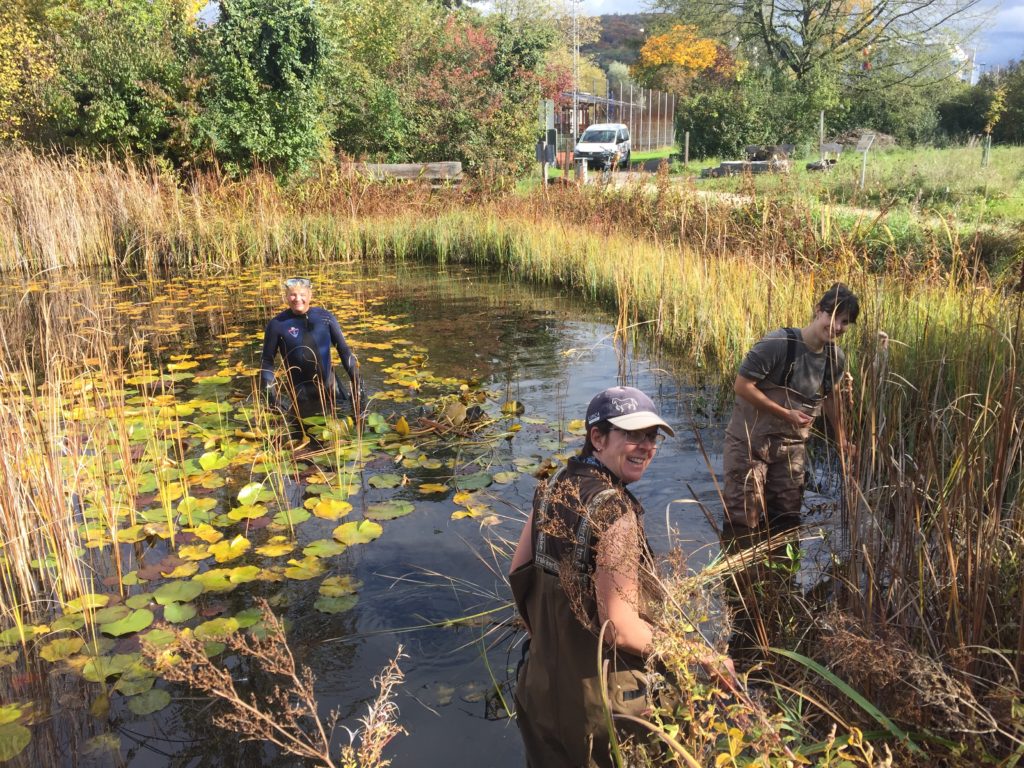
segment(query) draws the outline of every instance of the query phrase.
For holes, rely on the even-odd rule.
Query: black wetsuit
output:
[[[261,361],[261,388],[274,398],[274,360],[277,353],[281,352],[288,378],[289,392],[294,400],[296,414],[299,418],[333,412],[337,402],[343,395],[332,370],[330,351],[332,346],[337,349],[342,363],[352,382],[353,390],[358,386],[358,362],[347,343],[337,320],[332,313],[320,307],[311,307],[303,316],[287,309],[272,319],[266,326]]]

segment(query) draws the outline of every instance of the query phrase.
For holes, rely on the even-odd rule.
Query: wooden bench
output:
[[[381,181],[391,179],[411,181],[426,181],[432,185],[457,184],[463,180],[462,165],[460,161],[444,161],[429,163],[362,163],[355,165],[358,171]]]

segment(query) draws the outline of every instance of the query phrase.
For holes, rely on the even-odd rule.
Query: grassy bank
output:
[[[881,272],[859,239],[829,230],[805,208],[766,198],[742,207],[709,201],[684,188],[551,191],[526,198],[496,198],[473,188],[439,196],[413,187],[382,187],[334,170],[287,190],[258,175],[237,184],[202,178],[185,187],[144,168],[8,155],[0,166],[0,265],[10,274],[44,282],[46,271],[101,265],[126,270],[189,269],[228,274],[242,263],[319,259],[418,259],[485,264],[526,280],[557,284],[616,308],[623,323],[648,322],[663,344],[695,358],[725,384],[743,353],[766,329],[805,322],[817,297],[833,280],[845,280],[861,295],[866,309],[844,342],[857,375],[855,406],[847,415],[861,454],[844,475],[849,504],[830,602],[844,616],[843,635],[817,622],[798,650],[820,660],[908,728],[932,735],[937,753],[966,765],[1020,755],[1024,640],[1022,464],[1024,453],[1020,294],[1007,290],[952,236],[946,244],[925,239],[913,255],[894,247]],[[59,489],[65,464],[54,455],[61,408],[41,412],[32,400],[6,399],[4,419],[17,427],[5,448],[13,477],[31,470]],[[27,560],[50,551],[48,538],[65,535],[45,515],[67,513],[56,489],[43,505],[7,489],[10,519],[28,510],[39,517],[23,538],[43,542],[6,562],[3,585],[35,582]],[[35,373],[20,369],[14,337],[3,352],[7,379],[40,377],[58,388],[75,377],[59,366],[88,357],[82,349],[37,358],[59,361]],[[58,564],[52,589],[64,599],[86,589],[71,562]],[[852,723],[878,724],[840,695],[828,703]],[[57,314],[52,331],[56,338],[81,320]],[[881,329],[893,339],[887,353],[876,343]],[[824,615],[824,607],[810,604],[809,613]]]

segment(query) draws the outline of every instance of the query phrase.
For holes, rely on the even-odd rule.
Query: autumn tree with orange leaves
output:
[[[739,68],[736,60],[728,49],[719,42],[699,35],[696,27],[689,25],[675,25],[667,32],[649,37],[641,48],[638,62],[632,69],[633,77],[642,85],[678,94],[686,94],[696,79],[704,77],[720,80],[727,80],[735,77]]]

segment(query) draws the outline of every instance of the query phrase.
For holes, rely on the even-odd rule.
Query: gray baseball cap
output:
[[[645,429],[654,426],[661,428],[670,436],[674,436],[674,430],[659,416],[656,405],[648,396],[638,389],[630,387],[612,387],[599,393],[591,400],[586,413],[586,424],[588,428],[605,419],[618,428],[626,430]]]

